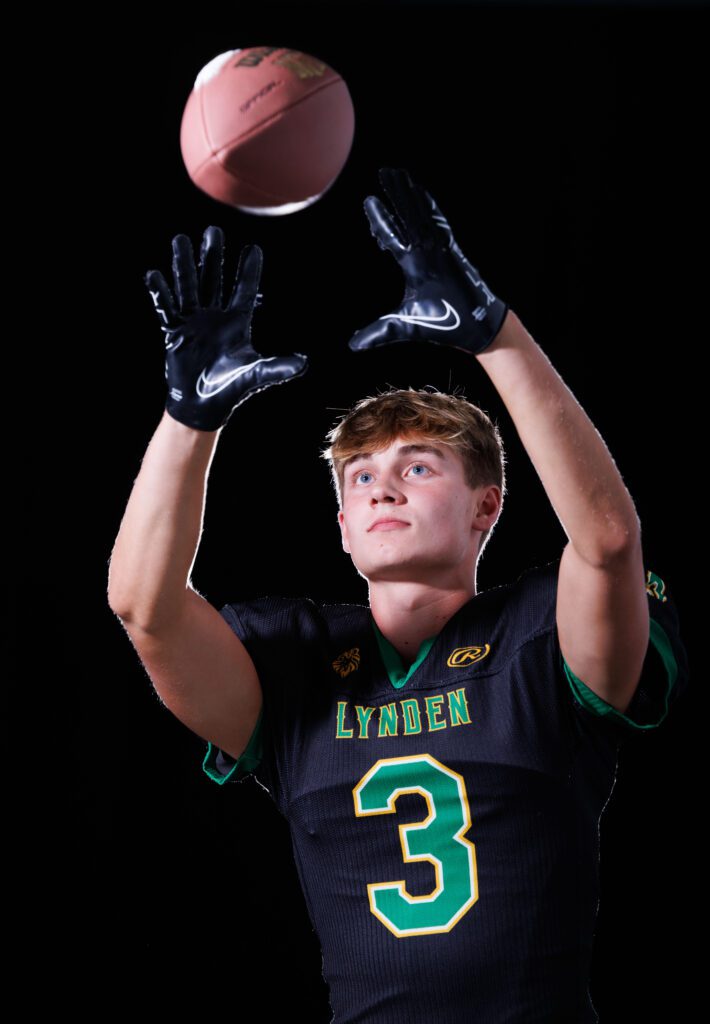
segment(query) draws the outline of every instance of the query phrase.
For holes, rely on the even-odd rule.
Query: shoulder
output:
[[[361,651],[371,630],[369,607],[351,604],[329,604],[304,597],[265,596],[223,605],[220,613],[240,639],[252,658],[264,691],[271,691],[273,682],[288,678],[289,685],[286,689],[292,699],[316,689],[326,693],[320,682],[324,677],[340,671],[344,663],[359,662]]]
[[[555,559],[524,570],[508,588],[513,606],[523,615],[527,614],[531,619],[542,623],[549,621],[551,607],[554,621],[554,606],[557,594],[561,555]]]
[[[301,642],[325,640],[333,634],[344,631],[361,630],[369,620],[369,609],[365,606],[353,604],[341,604],[320,602],[308,597],[263,596],[229,603],[220,608],[220,613],[245,643],[249,640],[280,641],[297,640]]]
[[[486,615],[502,623],[513,641],[520,643],[541,633],[555,629],[555,611],[560,557],[554,560],[531,567],[518,574],[516,578],[483,591],[470,603],[470,613],[477,616]]]
[[[645,588],[649,612],[649,640],[639,682],[626,714],[622,714],[601,699],[573,674],[559,650],[556,621],[557,611],[557,584],[560,562],[558,558],[542,566],[528,570],[519,577],[515,586],[517,613],[530,629],[549,634],[550,642],[558,652],[557,659],[562,667],[575,701],[594,717],[605,718],[626,732],[640,732],[654,729],[664,721],[671,705],[686,689],[689,679],[687,652],[681,637],[678,610],[664,579],[645,565]]]
[[[536,597],[543,598],[556,595],[561,555],[555,559],[532,566],[524,570],[507,582],[496,585],[481,592],[481,596],[504,603],[517,603],[524,605]]]

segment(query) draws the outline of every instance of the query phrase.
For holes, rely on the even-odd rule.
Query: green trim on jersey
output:
[[[572,690],[576,697],[587,709],[600,716],[610,716],[623,721],[637,730],[644,730],[656,728],[665,720],[668,710],[669,696],[677,678],[678,667],[668,635],[658,622],[651,618],[650,623],[650,640],[660,655],[668,676],[668,685],[665,697],[663,714],[656,723],[639,724],[607,703],[582,682],[572,671],[563,658],[563,666]]]
[[[235,762],[230,771],[226,774],[221,773],[216,767],[216,758],[220,750],[208,741],[208,748],[202,766],[207,775],[214,781],[221,785],[229,781],[234,777],[239,778],[247,775],[255,769],[261,761],[263,756],[262,739],[262,723],[263,707],[258,718],[253,732],[245,751]]]
[[[395,689],[400,689],[405,685],[416,670],[424,661],[436,639],[436,635],[426,639],[421,644],[415,660],[407,670],[399,653],[381,632],[372,616],[371,621],[383,661],[391,683]]]

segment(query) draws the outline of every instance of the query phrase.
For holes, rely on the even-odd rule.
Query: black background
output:
[[[702,74],[708,13],[693,5],[260,4],[166,28],[115,25],[99,47],[62,66],[74,116],[60,137],[70,187],[61,202],[64,265],[54,282],[76,313],[42,416],[46,442],[24,493],[23,515],[54,524],[47,552],[55,571],[43,577],[42,641],[52,651],[54,679],[64,679],[54,729],[60,750],[51,783],[61,802],[53,856],[72,934],[53,954],[71,965],[95,963],[110,973],[109,993],[171,1012],[195,998],[205,1014],[241,1012],[246,993],[260,998],[265,1019],[299,1011],[310,1021],[329,1020],[319,950],[297,884],[286,826],[256,782],[218,788],[200,770],[205,745],[160,705],[127,637],[105,601],[109,556],[133,482],[165,402],[162,335],[142,278],[148,267],[170,272],[171,237],[185,231],[197,246],[208,223],[225,228],[229,280],[243,244],[257,241],[264,250],[263,303],[254,316],[254,344],[264,354],[307,352],[312,366],[305,378],[256,396],[233,414],[213,461],[194,585],[213,604],[269,593],[367,603],[367,589],[340,548],[335,501],[321,452],[326,432],[353,401],[389,385],[459,389],[498,420],[508,451],[509,500],[477,573],[482,591],[558,556],[566,539],[506,411],[478,362],[455,350],[415,345],[355,355],[345,345],[352,332],[395,306],[401,297],[400,271],[372,240],[361,203],[378,191],[377,167],[403,166],[435,196],[463,250],[542,346],[605,440],[637,505],[643,529],[646,566],[662,576],[678,608],[693,668],[694,589],[703,568],[689,526],[695,464],[691,423],[703,326],[702,289],[694,274],[701,194],[697,160],[709,96]],[[697,970],[689,934],[701,877],[696,834],[700,679],[695,672],[690,691],[660,730],[627,741],[615,790],[602,819],[601,897],[591,991],[602,1022],[637,1020],[652,1012],[689,1011]],[[334,187],[313,207],[285,218],[256,218],[220,205],[193,186],[182,164],[178,137],[182,110],[198,70],[221,51],[253,45],[283,45],[321,57],[343,76],[353,96],[357,125],[351,157]]]

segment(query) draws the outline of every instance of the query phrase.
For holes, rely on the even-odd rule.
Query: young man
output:
[[[257,246],[243,251],[231,301],[222,309],[222,233],[214,227],[205,231],[198,281],[188,238],[173,240],[177,305],[159,271],[146,276],[166,334],[168,401],[131,495],[112,556],[109,597],[167,708],[209,743],[203,768],[219,784],[254,772],[289,821],[299,876],[321,946],[335,1022],[596,1021],[587,986],[597,900],[598,820],[613,784],[618,744],[624,732],[659,725],[688,675],[676,614],[661,580],[643,565],[638,515],[614,463],[597,431],[515,314],[493,295],[461,252],[434,201],[403,172],[383,171],[382,178],[395,210],[370,197],[365,204],[375,237],[402,265],[407,286],[402,306],[353,336],[353,349],[414,339],[452,344],[473,354],[495,383],[569,539],[559,560],[524,573],[516,583],[477,593],[476,563],[501,511],[505,488],[503,447],[496,428],[483,412],[460,397],[397,390],[359,403],[328,435],[343,544],[369,585],[369,607],[273,597],[231,604],[218,613],[188,583],[202,521],[205,481],[220,429],[237,406],[254,392],[305,372],[305,356],[261,358],[250,344],[250,327],[262,262]]]

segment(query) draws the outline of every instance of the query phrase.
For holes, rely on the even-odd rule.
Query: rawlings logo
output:
[[[447,665],[452,668],[464,667],[468,665],[481,660],[489,654],[491,645],[487,644],[483,647],[479,646],[469,646],[455,649],[449,656],[447,660]]]

